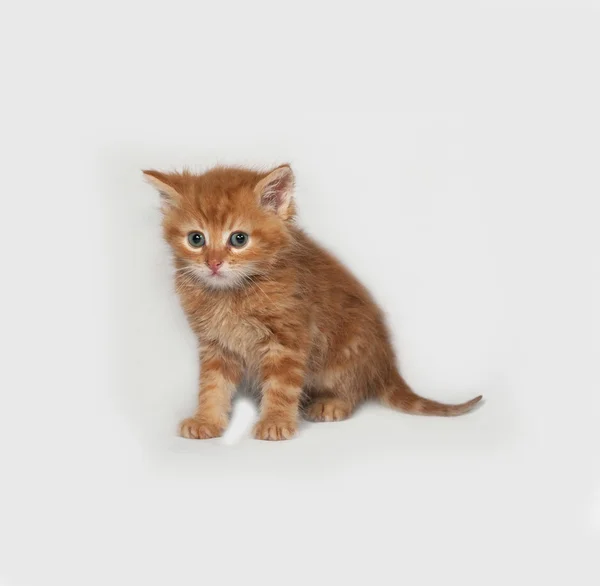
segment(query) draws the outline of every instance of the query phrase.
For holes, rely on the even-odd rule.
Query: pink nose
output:
[[[209,260],[208,259],[207,264],[213,273],[216,273],[223,264],[223,261],[217,260]]]

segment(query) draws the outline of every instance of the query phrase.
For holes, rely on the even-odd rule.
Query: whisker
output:
[[[254,284],[263,295],[264,295],[265,299],[269,300],[269,298],[265,291],[260,286],[251,275],[247,275],[246,278],[250,283]]]

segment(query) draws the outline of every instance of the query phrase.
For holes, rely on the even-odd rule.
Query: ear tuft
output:
[[[164,211],[172,207],[177,207],[181,199],[181,195],[179,191],[180,187],[176,179],[177,175],[171,175],[152,170],[142,170],[143,173],[148,182],[154,186],[158,190],[161,197],[163,210]]]
[[[258,197],[260,205],[265,208],[273,211],[285,220],[293,215],[293,200],[295,179],[292,169],[288,164],[278,167],[256,184],[255,191]]]

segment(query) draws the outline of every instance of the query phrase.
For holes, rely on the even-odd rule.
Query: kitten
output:
[[[180,423],[181,436],[198,440],[220,436],[228,423],[232,396],[244,374],[260,382],[261,416],[253,432],[256,438],[266,440],[290,439],[296,433],[299,411],[312,421],[336,421],[348,418],[359,403],[372,398],[409,413],[450,416],[466,413],[480,401],[480,396],[459,405],[449,405],[423,398],[414,393],[399,374],[382,314],[365,288],[334,258],[295,225],[294,176],[290,166],[283,165],[265,174],[241,168],[217,167],[201,175],[144,171],[145,176],[161,193],[164,236],[174,256],[176,288],[191,326],[198,339],[201,368],[198,408],[192,417]]]

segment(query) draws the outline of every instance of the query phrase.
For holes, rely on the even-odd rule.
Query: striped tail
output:
[[[395,373],[394,379],[390,385],[386,386],[380,395],[380,400],[385,404],[389,406],[411,414],[439,416],[457,416],[468,412],[474,408],[482,399],[482,394],[466,402],[459,404],[448,404],[442,403],[422,397],[414,393],[399,373]]]

